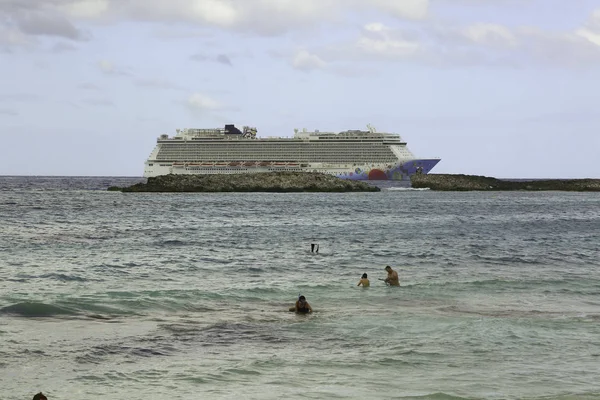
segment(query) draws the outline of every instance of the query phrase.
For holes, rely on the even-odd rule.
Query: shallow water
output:
[[[346,398],[497,399],[543,399],[600,398],[600,194],[588,193],[448,193],[409,190],[386,183],[380,193],[324,194],[127,194],[104,191],[108,185],[138,182],[135,178],[76,178],[0,177],[0,399],[25,399],[42,390],[51,399],[90,398],[119,399],[130,398],[183,399],[192,396],[214,399]],[[306,317],[286,310],[301,292],[317,312]],[[399,270],[402,288],[389,288],[377,279],[385,277],[386,263]],[[368,272],[372,287],[364,289],[355,286],[363,272]],[[310,253],[310,243],[320,243],[319,254]]]

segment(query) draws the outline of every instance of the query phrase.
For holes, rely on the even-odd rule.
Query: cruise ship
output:
[[[257,128],[245,126],[241,130],[230,124],[223,128],[211,129],[176,129],[176,135],[170,137],[165,134],[159,136],[155,147],[145,163],[144,177],[152,177],[168,174],[221,174],[260,173],[282,171],[318,172],[332,175],[343,179],[362,180],[409,180],[411,175],[417,173],[427,174],[440,160],[439,158],[422,159],[415,157],[407,147],[407,143],[398,134],[378,132],[371,125],[367,125],[367,130],[347,130],[339,133],[301,130],[295,129],[294,137],[257,137]]]

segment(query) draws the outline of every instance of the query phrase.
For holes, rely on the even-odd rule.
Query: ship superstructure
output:
[[[416,158],[407,147],[407,143],[397,134],[378,132],[369,124],[367,131],[357,130],[347,130],[339,133],[301,130],[295,129],[294,137],[257,137],[257,128],[244,126],[241,131],[233,125],[226,125],[221,129],[178,129],[176,136],[161,135],[157,140],[156,146],[145,163],[144,177],[151,177],[168,174],[216,174],[257,173],[283,171],[321,172],[345,179],[366,180],[407,180],[414,173],[428,173],[440,160],[439,158],[425,159]]]

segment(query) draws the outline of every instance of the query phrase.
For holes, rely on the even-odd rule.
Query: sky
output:
[[[351,129],[365,129],[370,122],[378,131],[399,133],[417,157],[442,159],[432,172],[482,175],[504,178],[600,178],[600,111],[600,0],[83,0],[0,0],[0,175],[142,176],[144,163],[161,134],[173,135],[178,128],[215,128],[230,123],[257,127],[259,136],[293,136],[294,128],[335,132]]]

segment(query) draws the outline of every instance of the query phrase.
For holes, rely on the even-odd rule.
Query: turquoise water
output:
[[[122,178],[0,178],[0,400],[26,399],[41,390],[51,399],[186,399],[190,397],[213,399],[349,398],[490,399],[543,399],[600,398],[600,195],[591,193],[444,193],[408,190],[388,185],[379,193],[325,194],[127,194],[103,191],[111,184],[123,185],[137,180]],[[304,294],[316,312],[308,317],[287,312],[299,294]],[[385,277],[386,263],[399,271],[402,288],[389,288],[377,279]],[[371,288],[355,287],[363,272],[369,273]],[[310,253],[310,243],[320,243],[319,254]]]

